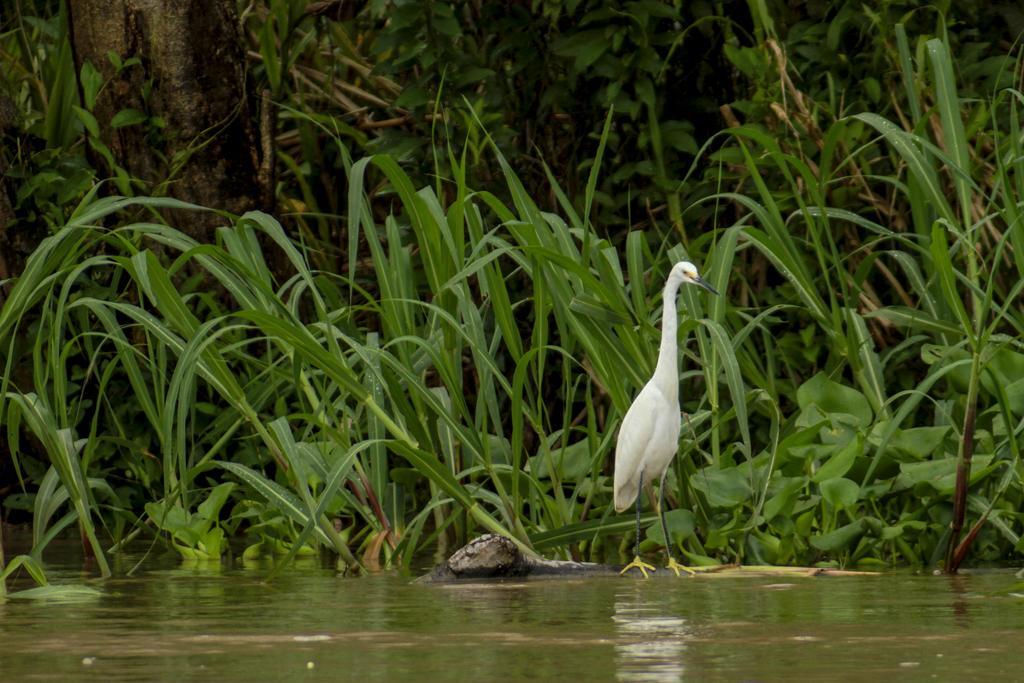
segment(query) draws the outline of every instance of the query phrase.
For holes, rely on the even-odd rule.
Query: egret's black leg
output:
[[[643,473],[641,469],[638,485],[636,501],[636,526],[635,555],[633,561],[624,567],[620,573],[625,574],[629,569],[638,568],[645,578],[648,576],[647,571],[655,571],[654,566],[644,562],[640,558],[639,554],[640,538],[641,503],[643,492],[642,486],[643,482]]]
[[[659,514],[668,560],[667,568],[673,570],[678,577],[680,569],[692,575],[696,574],[693,570],[677,562],[673,556],[672,549],[672,541],[668,532],[665,516],[665,505],[664,501],[665,481],[666,477],[663,475],[659,492]]]
[[[665,491],[665,477],[663,477],[659,490],[659,516],[667,553],[670,560],[673,559],[672,552],[672,541],[668,532],[665,516],[664,491]]]
[[[641,470],[639,476],[635,510],[636,516],[635,533],[635,551],[634,556],[639,557],[641,517],[641,502],[643,494],[643,471]]]

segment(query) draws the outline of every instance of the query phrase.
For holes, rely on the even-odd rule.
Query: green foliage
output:
[[[225,482],[214,487],[207,498],[199,504],[195,513],[189,514],[177,501],[172,505],[150,502],[145,505],[146,513],[159,529],[170,534],[174,547],[185,559],[206,561],[211,560],[219,560],[226,546],[224,532],[219,523],[219,514],[235,486],[233,482]]]
[[[506,534],[525,547],[599,560],[628,545],[634,519],[611,508],[610,464],[618,421],[655,365],[660,286],[673,261],[690,257],[723,296],[706,303],[688,289],[681,296],[683,439],[667,480],[669,540],[692,562],[934,564],[959,550],[950,523],[959,504],[981,525],[971,552],[981,562],[1014,558],[1022,548],[1021,436],[1024,431],[1024,321],[1017,303],[1024,285],[1020,93],[1010,86],[1016,64],[970,27],[997,23],[970,5],[946,8],[947,16],[977,19],[964,27],[895,3],[876,9],[836,2],[823,14],[768,3],[728,4],[538,2],[529,7],[459,2],[375,2],[360,17],[338,22],[306,13],[306,3],[273,0],[244,17],[258,81],[278,104],[281,221],[261,212],[226,217],[214,244],[199,244],[164,219],[203,209],[165,198],[130,196],[136,188],[101,144],[90,112],[102,84],[90,64],[79,69],[80,102],[57,86],[73,76],[56,20],[31,23],[47,74],[20,75],[32,88],[18,100],[28,152],[14,160],[18,220],[51,227],[0,308],[0,421],[26,494],[6,502],[33,514],[33,558],[62,530],[76,524],[105,574],[107,549],[152,533],[186,558],[217,559],[244,535],[245,557],[276,556],[278,570],[297,555],[328,549],[348,565],[408,567],[415,554],[486,530]],[[82,143],[101,158],[123,197],[102,196]],[[125,109],[114,123],[160,132],[160,122],[145,112]],[[644,550],[666,543],[654,514],[644,515]],[[720,105],[735,125],[717,134]],[[957,470],[969,484],[969,496],[957,499]]]

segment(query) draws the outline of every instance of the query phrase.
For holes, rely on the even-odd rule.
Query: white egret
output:
[[[654,571],[654,567],[642,561],[639,556],[641,492],[645,481],[649,484],[660,478],[659,510],[662,529],[669,558],[668,567],[678,575],[680,570],[693,572],[674,560],[665,518],[664,501],[665,474],[677,452],[681,423],[679,396],[676,296],[682,284],[696,284],[717,295],[717,291],[701,278],[695,266],[691,262],[682,261],[674,265],[665,283],[663,299],[662,328],[659,354],[654,374],[641,390],[625,414],[617,437],[614,478],[614,503],[616,511],[623,512],[636,500],[636,535],[635,558],[622,570],[622,574],[633,568],[639,569],[646,579],[648,570]]]

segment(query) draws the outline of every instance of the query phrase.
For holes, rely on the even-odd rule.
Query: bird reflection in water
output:
[[[684,656],[690,631],[684,619],[667,612],[664,603],[646,600],[639,594],[617,596],[613,618],[616,627],[616,642],[615,647],[617,680],[645,683],[664,683],[681,681],[684,673]]]

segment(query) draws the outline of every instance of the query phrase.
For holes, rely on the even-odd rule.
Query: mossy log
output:
[[[423,583],[441,583],[469,580],[511,578],[577,578],[595,576],[619,576],[623,565],[551,560],[528,556],[511,540],[501,535],[487,534],[473,540],[458,550],[431,572],[417,579]],[[870,576],[878,573],[813,567],[749,566],[730,564],[693,568],[696,577],[715,576],[777,576],[800,577],[823,576]],[[659,570],[652,576],[676,578],[675,574],[667,570]],[[640,573],[630,572],[624,578],[638,577]]]

